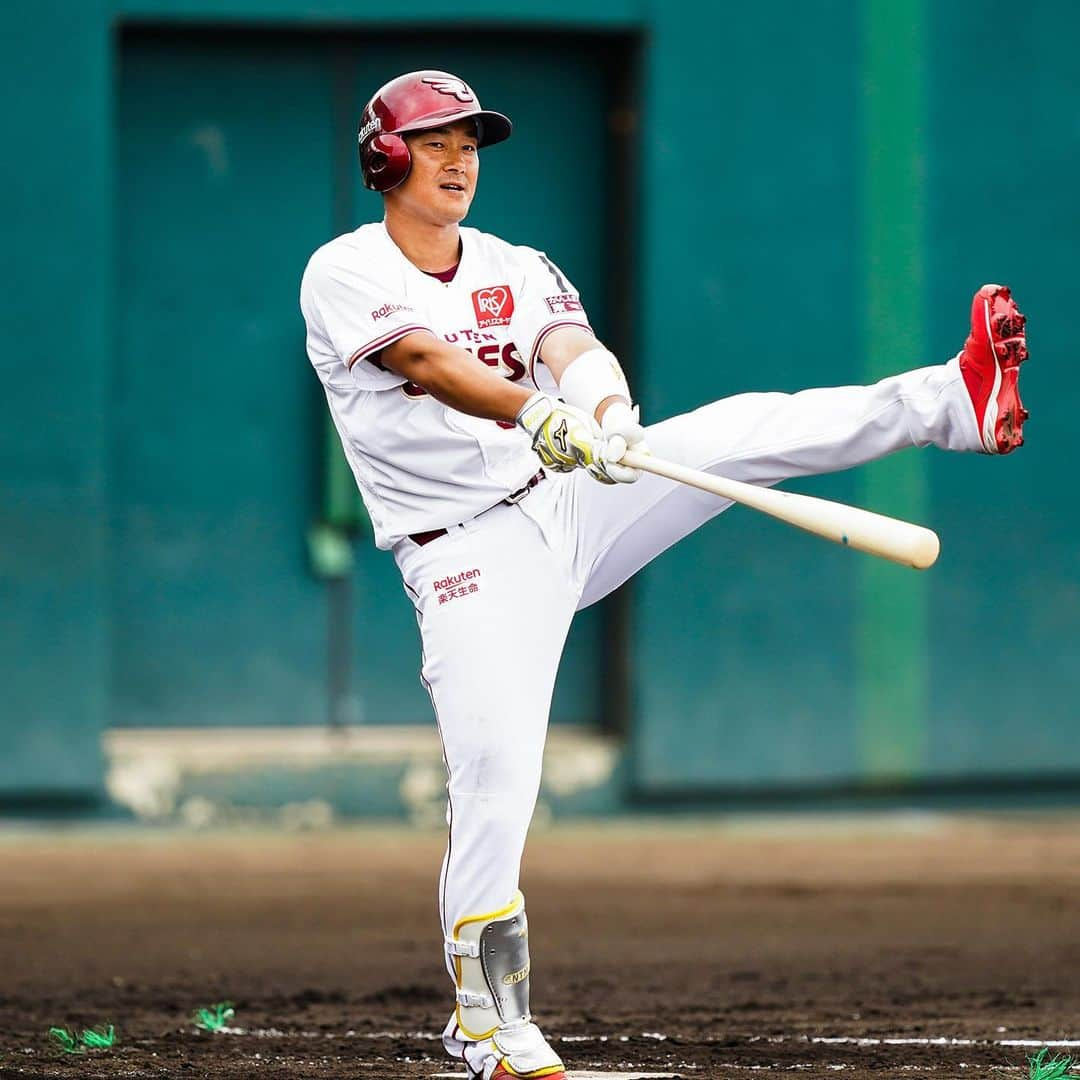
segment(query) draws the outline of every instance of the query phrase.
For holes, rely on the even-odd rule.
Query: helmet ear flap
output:
[[[411,155],[405,140],[399,135],[380,133],[362,141],[359,148],[362,172],[365,186],[377,192],[386,192],[399,184],[407,177],[411,164]]]

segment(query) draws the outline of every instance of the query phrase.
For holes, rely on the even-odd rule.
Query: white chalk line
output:
[[[761,1043],[775,1044],[802,1043],[823,1045],[884,1046],[999,1047],[1023,1048],[1080,1049],[1080,1039],[985,1038],[979,1039],[944,1036],[913,1037],[905,1036],[833,1036],[773,1035],[769,1036],[749,1036],[745,1040],[748,1044]],[[441,1041],[441,1034],[417,1031],[390,1031],[360,1032],[350,1029],[343,1033],[265,1028],[222,1027],[216,1034],[265,1038],[298,1038],[321,1039],[354,1038],[377,1041],[394,1040]],[[656,1032],[641,1032],[635,1035],[570,1035],[549,1037],[549,1041],[565,1043],[601,1043],[616,1042],[627,1043],[638,1038],[662,1042],[670,1038],[667,1034]],[[717,1040],[706,1038],[699,1041],[706,1043]]]
[[[1080,1048],[1080,1039],[1050,1040],[1018,1039],[969,1039],[946,1037],[913,1038],[909,1037],[809,1037],[809,1041],[813,1043],[832,1045],[837,1044],[849,1044],[863,1046],[886,1045],[963,1046],[992,1046],[1026,1048]],[[788,1037],[767,1037],[769,1041],[788,1041]]]
[[[393,1031],[359,1032],[351,1029],[344,1032],[333,1032],[298,1030],[287,1030],[276,1028],[247,1028],[231,1026],[223,1026],[211,1034],[273,1039],[278,1038],[336,1039],[341,1038],[354,1038],[370,1040],[411,1040],[441,1042],[441,1034],[417,1031]],[[654,1032],[644,1032],[637,1036],[621,1035],[603,1035],[597,1036],[585,1035],[553,1037],[548,1040],[568,1043],[583,1042],[630,1042],[632,1038],[641,1038],[659,1041],[667,1040],[667,1035]]]

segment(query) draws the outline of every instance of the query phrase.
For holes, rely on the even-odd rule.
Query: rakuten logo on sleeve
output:
[[[387,303],[371,312],[370,317],[374,322],[400,311],[413,311],[414,309],[407,305],[392,303]]]

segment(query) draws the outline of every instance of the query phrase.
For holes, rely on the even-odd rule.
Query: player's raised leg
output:
[[[721,400],[647,428],[648,443],[656,455],[747,482],[769,486],[792,477],[832,472],[863,464],[900,449],[933,445],[943,449],[1006,453],[1022,443],[1021,427],[1027,416],[1017,392],[1017,367],[1027,357],[1023,317],[1003,286],[983,286],[973,299],[971,332],[962,351],[947,364],[910,371],[870,385],[807,390],[794,394],[745,394]],[[584,581],[581,607],[605,596],[660,553],[732,504],[682,484],[646,475],[635,484],[606,487],[588,483],[588,477],[574,476],[578,545],[575,566],[578,581]]]
[[[435,708],[448,774],[448,843],[440,881],[440,908],[448,968],[455,983],[456,1007],[444,1033],[444,1047],[484,1080],[493,1076],[562,1077],[563,1065],[531,1019],[529,1008],[529,956],[524,897],[518,890],[519,865],[539,787],[549,708],[561,650],[579,596],[570,583],[565,553],[548,545],[534,522],[516,507],[504,504],[422,547],[404,539],[394,551],[418,615],[423,645],[423,678]],[[554,484],[540,484],[525,502],[541,501]]]

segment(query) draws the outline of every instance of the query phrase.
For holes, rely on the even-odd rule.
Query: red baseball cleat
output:
[[[971,332],[959,357],[960,368],[974,407],[985,453],[1006,454],[1023,444],[1022,427],[1029,414],[1022,404],[1017,387],[1019,365],[1028,358],[1025,333],[1025,318],[1012,299],[1008,286],[989,284],[982,286],[974,296],[971,315]]]

